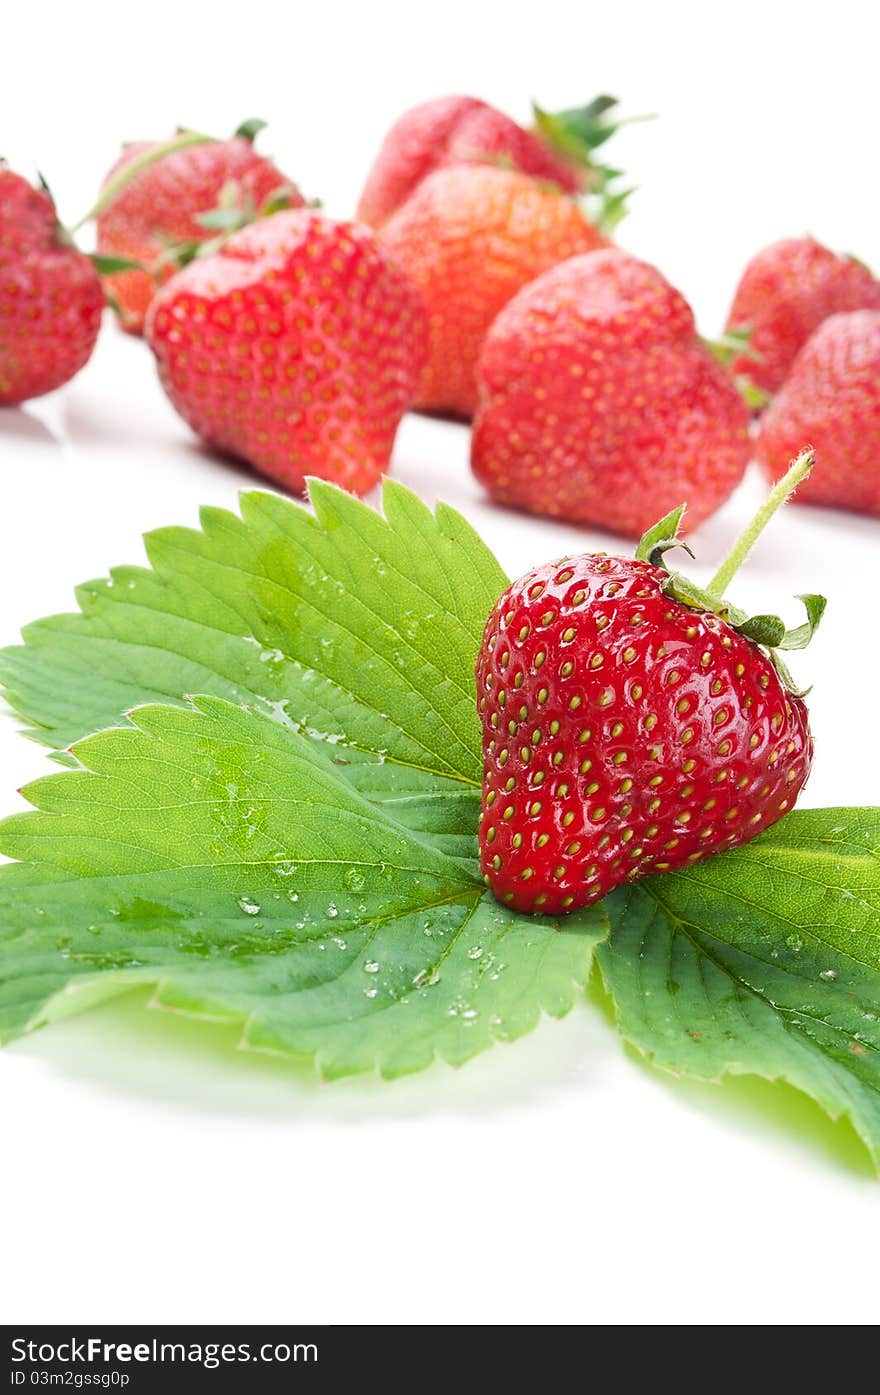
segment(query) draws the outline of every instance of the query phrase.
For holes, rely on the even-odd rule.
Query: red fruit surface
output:
[[[165,156],[139,173],[97,219],[97,249],[100,254],[125,257],[151,268],[171,245],[204,241],[215,234],[198,221],[198,216],[217,208],[225,191],[235,192],[231,206],[244,209],[249,203],[258,210],[277,189],[293,186],[271,160],[257,153],[249,140],[238,137],[187,147]],[[106,277],[107,288],[118,308],[122,326],[132,332],[141,334],[148,305],[159,286],[172,275],[175,267],[170,263],[149,274],[134,269]],[[128,144],[105,178],[105,184],[133,159],[163,142],[137,142]],[[289,206],[302,206],[302,197],[294,189]]]
[[[725,500],[740,480],[749,458],[749,414],[730,377],[698,340],[691,307],[656,269],[619,250],[609,249],[571,259],[530,283],[497,317],[487,337],[478,368],[479,402],[472,444],[472,465],[477,476],[498,501],[540,514],[593,524],[637,538],[660,516],[687,499],[686,527],[693,528]]]
[[[806,444],[815,448],[816,467],[794,496],[796,503],[826,505],[880,516],[880,310],[861,310],[830,317],[816,330],[798,356],[784,385],[763,416],[757,446],[757,457],[772,478],[782,476],[791,458]]]
[[[242,458],[290,490],[300,492],[307,474],[314,474],[360,494],[369,490],[387,467],[397,426],[413,395],[426,352],[427,331],[422,307],[409,282],[385,259],[371,231],[360,225],[334,222],[310,210],[279,212],[233,235],[219,253],[194,260],[161,289],[150,307],[145,334],[156,356],[161,380],[174,406],[198,434],[215,447]]]
[[[556,185],[565,192],[576,193],[584,186],[584,169],[558,155],[541,136],[529,131],[492,106],[474,97],[454,95],[431,100],[406,111],[390,128],[370,172],[358,206],[358,218],[378,228],[408,199],[423,179],[437,169],[468,162],[495,163]]]
[[[804,703],[787,692],[768,657],[719,618],[672,601],[660,590],[666,574],[646,562],[588,554],[541,566],[515,581],[496,603],[487,623],[476,671],[478,707],[483,728],[484,778],[479,839],[482,871],[497,898],[520,911],[560,914],[588,905],[623,883],[692,863],[753,838],[791,808],[809,773],[813,745]]]
[[[880,308],[880,284],[866,267],[850,256],[839,255],[810,238],[784,239],[765,248],[750,261],[738,286],[727,324],[728,331],[749,328],[749,354],[735,356],[730,366],[734,374],[743,377],[769,396],[780,388],[801,349],[815,329],[832,314],[864,308]]]
[[[54,390],[72,378],[88,361],[98,336],[104,301],[100,280],[89,258],[77,250],[59,227],[53,202],[45,192],[32,188],[26,180],[0,164],[0,404],[15,404]]]
[[[529,176],[491,166],[461,165],[432,173],[379,233],[383,246],[421,292],[430,320],[430,350],[415,406],[470,417],[476,406],[476,364],[486,333],[498,313],[522,287],[560,260],[607,245],[575,200],[537,185]]]

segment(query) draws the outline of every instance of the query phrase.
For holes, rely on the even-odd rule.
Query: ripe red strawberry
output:
[[[799,501],[880,515],[880,310],[862,310],[831,316],[820,325],[797,357],[785,383],[763,416],[756,454],[772,478],[782,474],[789,455],[804,442],[810,442],[816,452],[818,467],[797,496]]]
[[[569,257],[604,246],[605,240],[573,198],[544,188],[526,175],[486,165],[460,165],[431,173],[381,231],[380,238],[389,255],[414,283],[425,302],[430,324],[430,350],[415,406],[470,417],[476,406],[475,368],[484,338],[496,315],[518,290],[548,268]]]
[[[738,287],[728,319],[727,332],[748,331],[748,352],[732,358],[731,371],[768,396],[782,386],[795,358],[815,329],[831,314],[863,308],[880,308],[880,284],[862,263],[850,256],[838,255],[811,238],[789,239],[776,242],[757,254],[747,266]]]
[[[421,181],[438,168],[469,162],[495,163],[519,171],[573,194],[581,191],[588,179],[588,165],[573,158],[574,148],[570,143],[563,155],[543,131],[529,131],[486,102],[467,96],[456,95],[430,100],[405,112],[390,128],[370,172],[359,203],[358,218],[378,228],[409,198]],[[604,140],[613,128],[598,122],[602,114],[613,101],[600,99],[580,112],[563,113],[558,117],[541,116],[546,130],[568,117],[568,130],[572,124],[571,119],[589,110]]]
[[[125,145],[121,155],[107,174],[102,191],[106,197],[118,183],[122,189],[97,216],[97,247],[99,254],[131,259],[149,270],[128,270],[106,277],[106,286],[124,329],[141,334],[147,309],[158,287],[174,273],[175,262],[166,256],[170,247],[204,242],[215,234],[199,219],[227,199],[231,208],[260,210],[282,188],[287,190],[288,207],[302,206],[302,196],[271,160],[254,151],[252,136],[262,123],[253,122],[240,128],[247,133],[222,142],[205,139],[197,144],[178,138],[169,142],[133,142]],[[168,151],[126,180],[136,162],[159,155],[164,150]]]
[[[314,474],[362,494],[370,489],[386,469],[399,420],[410,403],[425,356],[427,332],[423,309],[409,283],[384,257],[371,232],[361,225],[334,222],[310,210],[282,211],[234,234],[216,254],[195,259],[171,280],[152,301],[145,334],[157,358],[161,380],[174,406],[198,434],[214,446],[240,457],[292,491],[302,491],[305,475]]]
[[[90,358],[99,332],[104,301],[100,280],[90,259],[78,251],[59,223],[49,193],[32,188],[25,179],[0,164],[0,404],[18,403],[56,389],[73,377]]]
[[[472,444],[472,465],[477,476],[498,501],[537,513],[596,525],[637,538],[655,518],[686,497],[689,501],[688,526],[693,527],[721,505],[739,482],[749,458],[749,413],[727,373],[698,339],[690,306],[656,269],[619,250],[610,249],[572,258],[530,283],[506,306],[489,330],[478,368],[479,402]]]
[[[525,574],[504,592],[488,618],[476,671],[478,707],[483,727],[484,777],[479,840],[482,872],[497,898],[520,911],[560,914],[588,905],[623,883],[686,865],[751,839],[792,807],[809,774],[813,749],[806,708],[786,687],[769,655],[714,611],[725,609],[718,595],[677,588],[676,579],[644,557],[660,555],[649,546],[635,559],[586,554],[547,564]]]

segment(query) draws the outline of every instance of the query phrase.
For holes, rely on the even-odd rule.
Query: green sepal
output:
[[[236,207],[218,207],[197,215],[196,221],[206,229],[227,232],[237,231],[253,219],[253,210],[244,209]]]
[[[533,103],[535,129],[560,156],[589,172],[585,181],[584,209],[587,215],[601,233],[609,236],[628,213],[627,201],[635,189],[616,190],[614,186],[623,173],[620,169],[593,161],[593,153],[608,141],[622,125],[653,118],[647,116],[607,119],[618,105],[618,99],[602,93],[584,106],[550,113]]]
[[[594,202],[598,199],[598,208],[592,215],[591,220],[602,235],[610,237],[617,227],[629,215],[628,201],[636,189],[632,186],[613,194],[603,192],[602,194],[593,196]]]
[[[548,142],[564,157],[585,165],[591,165],[591,152],[604,144],[617,130],[623,122],[604,119],[618,104],[618,99],[602,93],[584,106],[550,113],[533,103],[533,113],[535,125]]]
[[[292,200],[296,197],[302,197],[298,188],[295,184],[289,183],[280,186],[269,194],[260,207],[258,215],[261,218],[270,216],[274,213],[288,209],[292,206]],[[317,202],[309,203],[309,207],[319,206]]]
[[[740,634],[758,644],[768,648],[774,648],[780,646],[785,636],[785,625],[780,617],[768,614],[761,614],[748,619],[743,623],[735,627]]]
[[[635,551],[635,557],[640,560],[649,561],[658,566],[653,557],[660,544],[678,544],[677,533],[686,509],[687,504],[683,503],[671,511],[644,533]]]
[[[786,631],[783,639],[778,643],[778,647],[784,650],[795,650],[807,647],[820,623],[825,611],[827,603],[826,598],[820,595],[808,592],[797,597],[804,605],[807,615],[807,622],[793,630]]]
[[[734,376],[734,384],[749,409],[753,412],[763,411],[770,401],[770,395],[752,382],[747,376],[739,374]]]
[[[663,592],[672,599],[691,608],[714,614],[736,629],[749,622],[745,612],[732,605],[726,598],[716,596],[681,573],[670,571],[662,587]]]
[[[254,117],[247,119],[240,124],[236,129],[234,133],[234,137],[242,138],[252,143],[260,132],[265,129],[268,123],[263,119]]]
[[[49,199],[54,207],[56,202],[51,188],[42,172],[39,170],[36,171],[38,185],[40,189]],[[3,163],[6,163],[4,159]]]
[[[90,259],[99,275],[104,276],[131,270],[145,271],[147,269],[139,262],[130,258],[94,253],[90,255]]]
[[[815,594],[807,594],[796,597],[804,604],[808,620],[799,627],[789,630],[780,617],[767,614],[755,616],[732,625],[740,634],[769,649],[794,650],[806,648],[811,641],[824,613],[827,603],[825,597]]]

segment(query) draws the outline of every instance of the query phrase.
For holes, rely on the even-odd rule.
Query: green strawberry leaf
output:
[[[424,1068],[437,1056],[458,1065],[497,1040],[511,1040],[532,1029],[542,1014],[564,1015],[588,977],[592,947],[608,928],[600,911],[559,921],[509,913],[484,889],[476,864],[452,858],[362,797],[340,776],[327,749],[294,730],[215,698],[200,698],[190,709],[152,705],[132,714],[136,726],[99,733],[76,745],[82,768],[39,779],[24,792],[39,811],[16,815],[0,824],[0,851],[21,860],[0,867],[0,1040],[139,984],[156,983],[156,1004],[219,1020],[241,1020],[244,1046],[314,1058],[327,1078],[375,1068],[389,1077]]]
[[[750,844],[683,871],[649,879],[613,893],[603,904],[611,920],[611,936],[597,951],[602,977],[615,1000],[622,1034],[663,1068],[711,1081],[731,1073],[784,1079],[811,1096],[832,1116],[848,1115],[880,1167],[880,809],[829,809],[794,812]]]
[[[473,691],[474,664],[486,616],[507,580],[491,553],[460,515],[441,503],[434,514],[404,487],[387,481],[383,496],[385,518],[330,484],[311,482],[315,514],[274,494],[254,491],[241,496],[242,518],[215,508],[201,511],[202,531],[167,527],[145,537],[151,569],[124,566],[77,589],[81,613],[51,617],[26,628],[23,645],[0,652],[0,677],[8,702],[29,723],[30,735],[60,750],[92,731],[119,724],[129,708],[151,702],[184,702],[187,693],[213,694],[250,707],[332,745],[339,768],[355,786],[379,802],[393,797],[397,816],[436,835],[447,835],[462,853],[473,848],[481,773],[481,745]]]

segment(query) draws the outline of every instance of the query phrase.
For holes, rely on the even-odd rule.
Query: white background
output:
[[[393,1086],[368,1079],[322,1087],[305,1072],[233,1053],[234,1035],[122,1002],[36,1035],[0,1056],[0,1320],[595,1323],[862,1323],[876,1320],[880,1193],[848,1125],[834,1125],[787,1087],[741,1081],[719,1087],[682,1084],[651,1071],[625,1051],[594,995],[566,1018],[455,1072],[443,1066]],[[254,113],[271,121],[261,145],[334,213],[349,213],[384,128],[409,103],[449,91],[475,92],[524,117],[530,96],[558,107],[606,89],[661,119],[620,134],[614,152],[641,187],[621,240],[662,268],[692,299],[705,332],[717,332],[747,256],[775,236],[807,232],[880,264],[876,210],[876,19],[869,5],[618,3],[277,4],[193,6],[152,2],[143,25],[109,4],[19,6],[5,18],[0,143],[20,170],[43,169],[69,222],[84,211],[121,138],[159,137],[181,122],[220,134]],[[147,350],[108,327],[91,365],[62,393],[0,416],[0,642],[13,642],[23,622],[71,605],[73,583],[140,557],[139,534],[158,524],[195,522],[198,503],[232,506],[249,474],[202,454],[163,399]],[[876,564],[880,524],[796,507],[780,520],[738,587],[743,601],[767,608],[804,589],[825,591],[831,600],[824,631],[797,672],[817,685],[810,701],[819,754],[805,803],[877,802]],[[394,473],[431,501],[439,494],[467,511],[511,571],[606,538],[493,510],[469,477],[465,428],[410,417],[400,433]],[[0,812],[22,807],[12,791],[47,766],[6,717],[0,725]],[[762,491],[756,476],[695,538],[701,564],[716,563]]]

